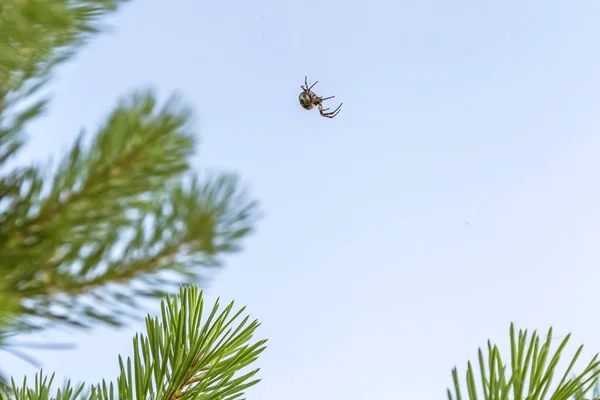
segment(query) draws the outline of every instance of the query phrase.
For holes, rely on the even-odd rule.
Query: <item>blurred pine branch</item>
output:
[[[223,174],[197,176],[190,170],[189,159],[195,149],[195,136],[190,127],[191,112],[174,97],[161,107],[151,91],[137,92],[123,98],[89,142],[82,133],[52,171],[36,166],[9,167],[9,161],[26,144],[26,125],[44,111],[48,99],[38,100],[38,90],[50,79],[54,66],[69,59],[91,36],[102,31],[101,18],[118,9],[125,1],[114,0],[0,0],[0,348],[11,351],[11,338],[18,334],[46,329],[56,324],[85,328],[101,323],[122,326],[128,318],[139,316],[139,298],[159,296],[183,283],[196,282],[203,277],[201,267],[220,265],[222,255],[239,250],[242,239],[252,232],[257,216],[257,203],[249,198],[235,175]]]

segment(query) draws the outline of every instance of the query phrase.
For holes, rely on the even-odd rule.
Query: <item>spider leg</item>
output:
[[[331,108],[327,108],[323,109],[322,105],[322,101],[334,98],[336,96],[331,96],[324,98],[320,98],[319,106],[319,110],[322,116],[326,117],[331,118],[335,117],[338,114],[343,103],[340,104],[335,110],[331,112],[326,112]]]
[[[314,82],[310,87],[308,85],[307,76],[305,76],[305,80],[306,90],[309,91],[318,83],[318,81]]]
[[[343,104],[342,102],[334,111],[330,112],[325,112],[330,109],[329,108],[323,109],[322,104],[319,103],[318,107],[319,109],[320,114],[324,117],[330,118],[334,118],[340,111],[341,107]]]

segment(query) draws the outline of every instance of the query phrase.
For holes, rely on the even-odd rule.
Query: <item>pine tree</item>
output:
[[[131,318],[139,317],[139,300],[175,291],[180,284],[197,281],[205,267],[220,265],[224,254],[239,250],[241,240],[252,231],[257,215],[257,203],[248,197],[235,175],[223,174],[199,177],[190,170],[189,159],[195,149],[195,136],[190,126],[191,112],[174,97],[161,107],[152,91],[138,92],[123,98],[92,136],[80,135],[65,156],[51,168],[37,165],[14,165],[14,156],[25,146],[27,124],[44,111],[49,99],[40,97],[40,90],[51,78],[55,67],[72,58],[87,41],[102,30],[102,18],[124,4],[124,0],[0,0],[0,350],[15,351],[13,339],[17,334],[39,331],[57,325],[83,329],[102,324],[121,326]]]

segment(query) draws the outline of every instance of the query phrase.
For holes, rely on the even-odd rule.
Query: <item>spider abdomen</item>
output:
[[[299,95],[299,101],[302,107],[307,110],[310,110],[314,108],[314,105],[311,96],[305,92],[304,92]]]

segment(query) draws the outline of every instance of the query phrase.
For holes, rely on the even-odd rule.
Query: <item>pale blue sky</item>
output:
[[[137,0],[113,18],[114,33],[96,39],[75,61],[59,70],[50,114],[32,127],[32,139],[23,159],[45,160],[67,148],[82,126],[94,129],[121,96],[136,88],[156,87],[164,97],[177,90],[195,107],[201,144],[196,166],[240,171],[262,203],[265,215],[255,236],[246,242],[246,251],[230,260],[208,292],[248,306],[251,314],[262,321],[261,333],[271,341],[261,361],[263,383],[248,392],[250,400],[444,398],[453,365],[464,367],[488,338],[505,344],[511,320],[522,328],[546,330],[552,324],[558,334],[574,331],[574,343],[587,343],[587,355],[600,350],[600,302],[596,294],[600,276],[600,112],[600,56],[599,1],[566,1],[388,1],[352,2],[341,0],[322,2],[257,0],[216,2]],[[131,337],[141,324],[117,332],[103,329],[77,336],[78,350],[37,353],[47,369],[78,380],[94,381],[117,376],[117,354],[131,355]],[[344,102],[342,113],[331,121],[300,108],[297,97],[305,75],[320,82],[314,90]],[[17,377],[34,369],[0,353]],[[43,338],[60,339],[65,336],[45,334]]]

